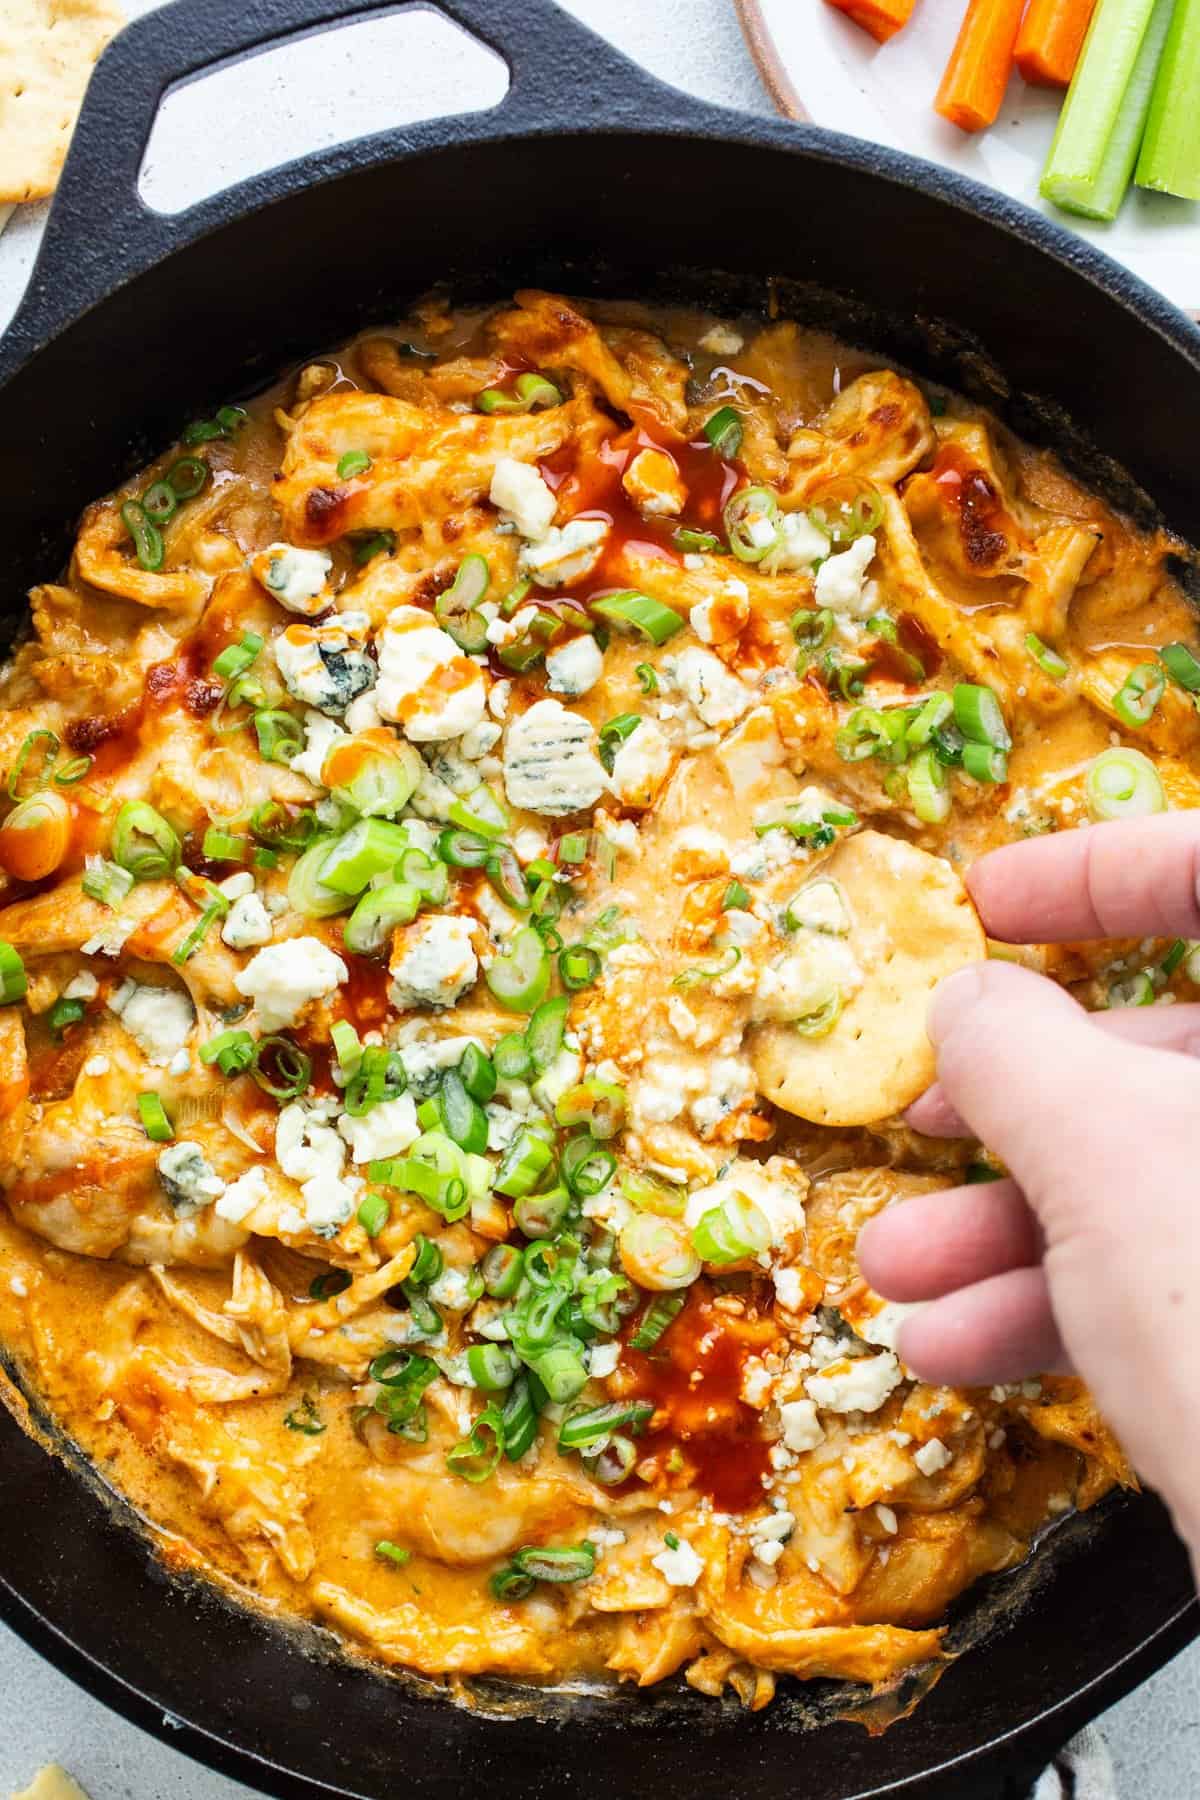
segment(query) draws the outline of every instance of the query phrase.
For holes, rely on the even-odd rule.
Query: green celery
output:
[[[1067,210],[1088,211],[1095,202],[1096,188],[1157,0],[1099,0],[1063,109],[1040,185],[1041,195]]]
[[[1110,221],[1116,217],[1128,188],[1145,130],[1158,68],[1176,0],[1156,0],[1155,8],[1143,39],[1115,126],[1106,149],[1089,199],[1061,203],[1066,209],[1097,220]]]
[[[1200,0],[1176,0],[1154,89],[1135,179],[1140,187],[1189,199],[1200,199]]]

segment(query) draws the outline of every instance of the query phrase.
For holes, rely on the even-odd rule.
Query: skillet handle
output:
[[[139,198],[138,179],[147,140],[166,89],[297,35],[311,34],[372,14],[431,10],[423,0],[405,0],[385,8],[376,0],[178,0],[129,24],[109,45],[93,72],[27,294],[0,347],[0,378],[114,290],[179,248],[232,218],[265,206],[321,178],[454,142],[492,140],[527,133],[593,130],[645,123],[687,129],[705,107],[654,79],[550,0],[435,0],[436,9],[500,55],[509,69],[510,85],[503,102],[488,111],[437,119],[360,139],[278,166],[172,216],[153,211]]]

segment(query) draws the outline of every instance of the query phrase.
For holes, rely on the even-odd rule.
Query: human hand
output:
[[[859,1262],[870,1284],[890,1299],[929,1302],[902,1326],[899,1351],[908,1366],[929,1380],[975,1386],[1070,1366],[1082,1375],[1140,1471],[1162,1491],[1194,1547],[1200,1540],[1200,1005],[1158,1006],[1088,1015],[1059,986],[1016,965],[995,961],[961,970],[939,985],[928,1025],[937,1052],[938,1081],[908,1112],[909,1123],[928,1136],[975,1136],[1004,1161],[1010,1178],[914,1198],[874,1218],[859,1236]],[[1008,942],[1045,942],[1148,935],[1200,937],[1200,813],[1175,814],[1106,824],[1001,849],[979,860],[967,881],[989,936]]]

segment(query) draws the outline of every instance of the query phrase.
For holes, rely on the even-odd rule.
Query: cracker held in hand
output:
[[[0,0],[0,202],[26,202],[49,196],[57,184],[90,73],[103,48],[125,21],[112,0]]]
[[[930,995],[940,979],[986,953],[985,935],[959,874],[943,859],[881,833],[863,831],[846,840],[814,874],[814,879],[833,878],[844,897],[848,926],[844,941],[861,973],[861,982],[848,993],[834,1026],[823,1036],[807,1036],[788,1023],[768,1023],[753,1030],[749,1048],[762,1094],[788,1112],[825,1126],[866,1126],[896,1114],[918,1097],[934,1078],[935,1061],[925,1028]]]

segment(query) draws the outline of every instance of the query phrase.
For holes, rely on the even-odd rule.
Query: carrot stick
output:
[[[884,43],[898,32],[908,22],[917,0],[825,0],[833,9],[843,13],[880,43]]]
[[[1024,81],[1035,85],[1067,87],[1072,79],[1096,0],[1030,0],[1016,41],[1015,61]]]
[[[936,112],[966,132],[978,131],[992,124],[998,115],[1010,74],[1014,46],[1025,0],[969,0],[968,8],[934,103]]]

